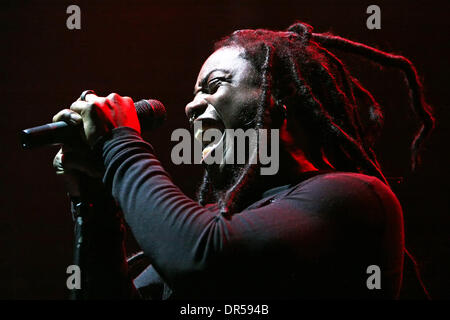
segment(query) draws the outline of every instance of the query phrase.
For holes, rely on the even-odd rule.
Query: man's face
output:
[[[255,75],[255,71],[251,63],[242,57],[243,49],[236,47],[224,47],[214,52],[204,63],[199,73],[194,89],[194,98],[185,108],[186,114],[190,120],[195,119],[195,122],[200,121],[203,129],[193,133],[198,140],[201,133],[212,128],[220,130],[224,139],[224,129],[235,129],[239,128],[246,129],[252,126],[252,122],[255,121],[255,114],[261,92],[260,86],[254,82]],[[203,157],[206,157],[219,145],[203,141],[202,147],[203,151]],[[226,141],[224,159],[227,163],[227,157],[231,154],[227,150]]]

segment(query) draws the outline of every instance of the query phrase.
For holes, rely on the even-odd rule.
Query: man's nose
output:
[[[189,120],[194,119],[200,116],[207,108],[208,104],[203,98],[199,97],[195,97],[191,102],[186,105],[185,110],[186,115]]]

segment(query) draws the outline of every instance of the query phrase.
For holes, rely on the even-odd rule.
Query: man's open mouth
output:
[[[222,121],[218,119],[208,118],[202,118],[194,121],[194,136],[196,140],[202,142],[202,162],[220,145],[222,144],[225,134],[225,127]],[[207,131],[211,129],[217,129],[221,134],[220,139],[217,133],[211,132],[205,135],[206,130]]]

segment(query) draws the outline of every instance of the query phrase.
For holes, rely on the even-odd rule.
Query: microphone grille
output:
[[[166,110],[164,106],[160,101],[153,99],[147,100],[141,100],[135,103],[135,106],[140,123],[143,129],[153,129],[158,127],[162,125],[166,118]]]

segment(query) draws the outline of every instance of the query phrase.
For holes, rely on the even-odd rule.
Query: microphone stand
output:
[[[92,194],[89,189],[92,184],[92,179],[86,176],[81,176],[79,183],[81,192],[80,197],[71,198],[71,206],[72,218],[74,222],[73,260],[73,264],[79,267],[81,280],[80,281],[81,287],[78,289],[72,289],[69,299],[72,300],[84,300],[88,299],[88,290],[89,284],[87,278],[88,267],[87,262],[88,257],[87,255],[89,250],[88,245],[89,238],[87,230],[89,222],[93,214]]]
[[[85,262],[84,260],[86,247],[85,242],[85,223],[87,218],[88,210],[85,203],[79,199],[71,199],[72,213],[72,217],[75,223],[74,228],[73,256],[73,264],[79,267],[80,273],[80,283],[81,285],[79,289],[75,288],[71,290],[69,300],[84,300],[85,298],[86,283],[85,268],[84,269]]]
[[[86,176],[81,176],[79,183],[81,192],[80,197],[71,199],[72,217],[74,221],[73,264],[79,267],[81,274],[81,288],[71,290],[69,300],[81,300],[96,299],[111,292],[102,292],[103,285],[105,287],[104,279],[99,280],[96,268],[97,262],[92,260],[97,258],[99,242],[96,238],[99,226],[116,229],[119,233],[115,236],[123,236],[120,227],[121,221],[111,215],[112,220],[107,223],[105,218],[113,211],[119,210],[112,197],[104,188],[103,184],[97,180]],[[99,225],[99,221],[103,222]]]

